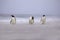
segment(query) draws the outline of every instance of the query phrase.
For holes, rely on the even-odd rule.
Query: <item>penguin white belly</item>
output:
[[[12,18],[10,22],[11,24],[15,24],[16,23],[16,19],[14,18]]]
[[[43,25],[46,21],[46,18],[44,17],[42,17],[41,22]]]
[[[29,24],[33,24],[34,22],[35,21],[31,19],[30,21],[29,19]]]

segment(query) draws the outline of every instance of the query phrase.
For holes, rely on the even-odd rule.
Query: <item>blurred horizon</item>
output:
[[[53,15],[41,14],[0,14],[0,17],[11,17],[11,15],[14,15],[16,17],[28,17],[32,16],[37,17],[42,17],[42,15],[46,15],[46,17],[60,17],[60,15]]]

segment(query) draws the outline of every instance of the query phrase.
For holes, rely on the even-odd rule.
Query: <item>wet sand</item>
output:
[[[60,40],[60,21],[56,21],[54,22],[48,22],[45,24],[38,24],[40,23],[36,24],[31,24],[33,25],[27,24],[20,24],[12,25],[7,23],[1,22],[0,23],[0,40]]]

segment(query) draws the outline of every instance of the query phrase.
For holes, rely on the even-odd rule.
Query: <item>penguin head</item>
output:
[[[11,15],[11,17],[16,17],[13,15]]]
[[[34,19],[34,17],[32,16],[33,21]]]
[[[42,16],[45,17],[45,15]]]

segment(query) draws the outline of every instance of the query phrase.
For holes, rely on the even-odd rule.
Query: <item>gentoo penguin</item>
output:
[[[14,15],[11,15],[10,25],[11,24],[16,24],[16,19]]]
[[[29,20],[29,24],[33,24],[34,22],[34,17],[32,16],[30,16]]]
[[[44,24],[45,24],[46,20],[46,18],[44,14],[41,19],[41,23]]]

